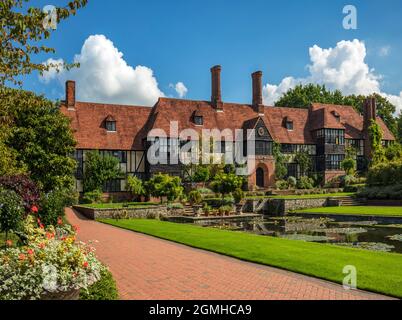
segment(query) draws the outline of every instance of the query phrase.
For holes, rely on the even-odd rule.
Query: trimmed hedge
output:
[[[370,168],[368,172],[367,181],[368,186],[386,186],[395,185],[401,183],[402,179],[402,160],[397,160],[399,161],[386,162],[378,164]]]
[[[358,193],[357,196],[369,199],[380,200],[402,200],[402,184],[396,184],[398,185],[386,186],[368,187]]]
[[[109,271],[105,269],[101,275],[101,279],[89,287],[88,290],[81,289],[79,299],[82,300],[119,300],[118,292],[116,286],[115,280],[114,280],[112,275]]]

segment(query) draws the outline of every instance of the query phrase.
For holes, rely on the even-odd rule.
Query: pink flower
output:
[[[35,205],[34,204],[31,208],[31,212],[34,213],[38,213],[38,207]]]

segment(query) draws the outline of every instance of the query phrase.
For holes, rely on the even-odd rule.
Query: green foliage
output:
[[[188,198],[189,200],[192,205],[199,205],[202,201],[202,197],[201,193],[197,190],[193,190],[189,193]]]
[[[8,190],[0,189],[0,231],[6,233],[6,240],[7,240],[9,232],[14,231],[19,231],[21,227],[22,222],[24,213],[24,208],[21,197],[18,196],[14,191]]]
[[[397,122],[397,129],[396,136],[395,136],[400,144],[402,144],[402,111],[397,118],[396,120]]]
[[[371,161],[371,165],[375,165],[381,163],[385,161],[385,154],[384,149],[382,145],[383,133],[381,127],[373,120],[371,120],[371,123],[369,128],[368,129],[369,136],[371,147],[371,154],[372,158]]]
[[[71,154],[74,152],[75,142],[70,126],[70,120],[61,113],[56,105],[42,96],[38,96],[34,93],[21,90],[11,89],[0,87],[0,119],[5,119],[9,133],[5,138],[4,143],[12,152],[16,161],[15,167],[21,164],[30,172],[30,177],[46,192],[58,188],[69,188],[73,183],[73,175],[76,165],[75,160],[71,158]],[[12,161],[13,157],[9,160]]]
[[[213,195],[213,191],[211,189],[207,188],[200,188],[198,189],[197,189],[200,193],[204,195],[211,194]]]
[[[205,182],[209,181],[210,177],[210,170],[208,166],[200,165],[198,166],[197,166],[195,171],[192,177],[192,181],[195,182],[201,182],[205,183]]]
[[[301,176],[297,183],[297,188],[300,189],[313,189],[314,180],[312,178],[305,176]]]
[[[90,286],[86,289],[81,289],[79,297],[80,300],[118,300],[119,297],[115,281],[110,271],[105,268],[101,273],[101,278],[96,282]]]
[[[394,143],[385,148],[385,156],[388,161],[392,161],[402,159],[402,145],[398,143]]]
[[[352,175],[355,173],[357,164],[356,165],[356,160],[350,157],[346,157],[341,163],[341,168],[345,171],[347,175]]]
[[[23,173],[27,171],[25,164],[17,162],[17,158],[18,154],[16,150],[13,149],[6,145],[5,141],[8,133],[10,129],[6,126],[0,124],[0,176],[10,176],[17,175]]]
[[[73,194],[73,190],[60,190],[56,189],[49,192],[50,193],[44,194],[41,198],[40,205],[40,209],[38,215],[44,225],[56,225],[59,217],[64,216],[64,208],[73,204],[74,200]]]
[[[241,188],[237,188],[233,193],[232,191],[232,195],[234,199],[236,204],[242,203],[240,202],[244,199],[245,195],[244,192]]]
[[[127,181],[126,187],[126,191],[128,191],[134,196],[138,196],[145,195],[145,188],[144,188],[142,180],[135,176],[128,176]]]
[[[282,179],[286,176],[287,172],[287,170],[286,163],[287,159],[281,152],[281,147],[279,143],[275,142],[273,144],[273,154],[275,161],[275,176],[278,180]]]
[[[386,186],[371,187],[367,187],[363,189],[358,192],[358,196],[364,198],[370,199],[387,200],[385,199],[394,200],[402,200],[402,184],[398,184],[394,185]]]
[[[308,108],[313,103],[321,103],[352,106],[357,112],[362,113],[363,111],[363,105],[368,96],[358,95],[343,96],[339,90],[330,92],[324,85],[306,84],[308,85],[299,85],[292,89],[291,89],[276,102],[274,106],[285,107]],[[376,97],[377,104],[377,113],[384,121],[387,126],[394,135],[397,136],[398,128],[397,122],[393,115],[397,108],[385,98],[378,94],[375,93],[369,97]]]
[[[84,176],[84,191],[88,192],[96,190],[102,190],[103,186],[107,181],[115,179],[121,176],[121,172],[119,168],[119,161],[117,158],[110,155],[101,156],[98,151],[92,151],[87,153],[86,154],[86,158]]]
[[[184,189],[181,184],[181,180],[179,177],[175,177],[165,174],[161,174],[154,175],[150,180],[145,183],[145,187],[149,194],[155,197],[161,198],[161,203],[165,196],[170,203],[180,197],[183,193]]]
[[[243,177],[235,175],[236,174],[230,173],[221,173],[217,175],[216,175],[213,182],[211,184],[212,189],[214,192],[219,193],[223,195],[228,194],[235,191],[237,188],[241,188],[241,185],[242,187],[244,181]]]
[[[101,201],[102,197],[102,191],[98,190],[95,190],[91,191],[84,193],[82,200],[83,203],[85,204],[89,204],[98,203]]]
[[[311,158],[307,152],[300,152],[296,153],[294,158],[294,162],[298,164],[302,175],[306,175],[310,171],[312,167],[312,163]]]
[[[1,45],[0,50],[0,86],[4,85],[7,80],[14,84],[23,84],[19,76],[28,74],[35,70],[41,72],[49,70],[52,65],[47,66],[41,63],[34,62],[33,56],[45,53],[55,53],[54,49],[43,45],[43,41],[51,36],[51,32],[43,27],[43,22],[46,16],[42,9],[28,4],[29,0],[9,0],[1,2],[0,9],[0,13],[2,28],[0,35],[0,41]],[[57,7],[57,22],[67,19],[71,15],[75,15],[78,10],[87,4],[87,0],[76,0],[67,2],[65,7]],[[75,65],[64,65],[68,69]]]
[[[367,176],[367,182],[368,186],[385,186],[399,184],[402,180],[402,160],[395,161],[389,162],[384,162],[374,165],[370,167]]]
[[[285,180],[278,180],[277,182],[276,180],[275,186],[277,190],[285,190],[289,188],[289,185],[287,181]]]
[[[297,183],[297,179],[295,177],[291,176],[289,177],[288,177],[287,181],[289,188],[295,189],[294,188],[296,187]]]

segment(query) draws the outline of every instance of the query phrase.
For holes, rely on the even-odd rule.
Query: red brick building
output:
[[[370,99],[365,103],[363,115],[359,114],[353,107],[314,103],[308,109],[273,107],[263,105],[262,84],[262,72],[252,73],[252,88],[253,98],[251,104],[243,104],[223,102],[221,96],[220,75],[222,67],[216,66],[211,69],[212,81],[211,101],[198,101],[168,98],[160,98],[153,107],[117,105],[75,101],[75,81],[66,81],[66,100],[62,102],[61,111],[70,118],[77,144],[75,156],[78,162],[77,177],[77,187],[82,192],[82,179],[86,150],[98,150],[102,153],[107,153],[119,158],[122,171],[129,175],[136,175],[144,179],[157,172],[165,172],[180,176],[182,167],[178,165],[150,165],[146,156],[150,144],[146,138],[152,136],[153,129],[162,129],[167,133],[167,137],[159,140],[162,152],[169,152],[171,146],[181,144],[180,139],[169,136],[171,121],[177,121],[178,130],[191,129],[200,133],[204,129],[214,129],[234,131],[238,129],[250,129],[256,132],[255,154],[247,154],[256,159],[256,168],[248,178],[249,188],[259,187],[268,188],[275,183],[275,163],[272,153],[273,142],[280,142],[282,154],[289,155],[288,166],[288,175],[297,177],[301,174],[298,165],[292,162],[292,156],[299,151],[307,151],[313,161],[314,171],[321,174],[325,180],[343,174],[340,165],[345,156],[345,147],[354,146],[357,150],[358,170],[364,170],[366,161],[370,154],[367,129],[372,118],[382,127],[385,145],[395,139],[381,118],[376,116],[376,104],[374,99]],[[105,191],[112,192],[125,191],[125,178],[110,182],[105,187]],[[218,141],[224,150],[229,141]]]

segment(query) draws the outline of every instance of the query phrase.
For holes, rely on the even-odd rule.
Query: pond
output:
[[[202,222],[203,226],[213,227],[227,230],[240,231],[244,231],[256,234],[290,239],[294,240],[334,244],[344,246],[377,251],[402,253],[402,226],[380,224],[375,221],[361,221],[349,222],[337,221],[327,218],[320,217],[316,218],[293,217],[274,217],[240,222],[219,220],[211,222]]]

